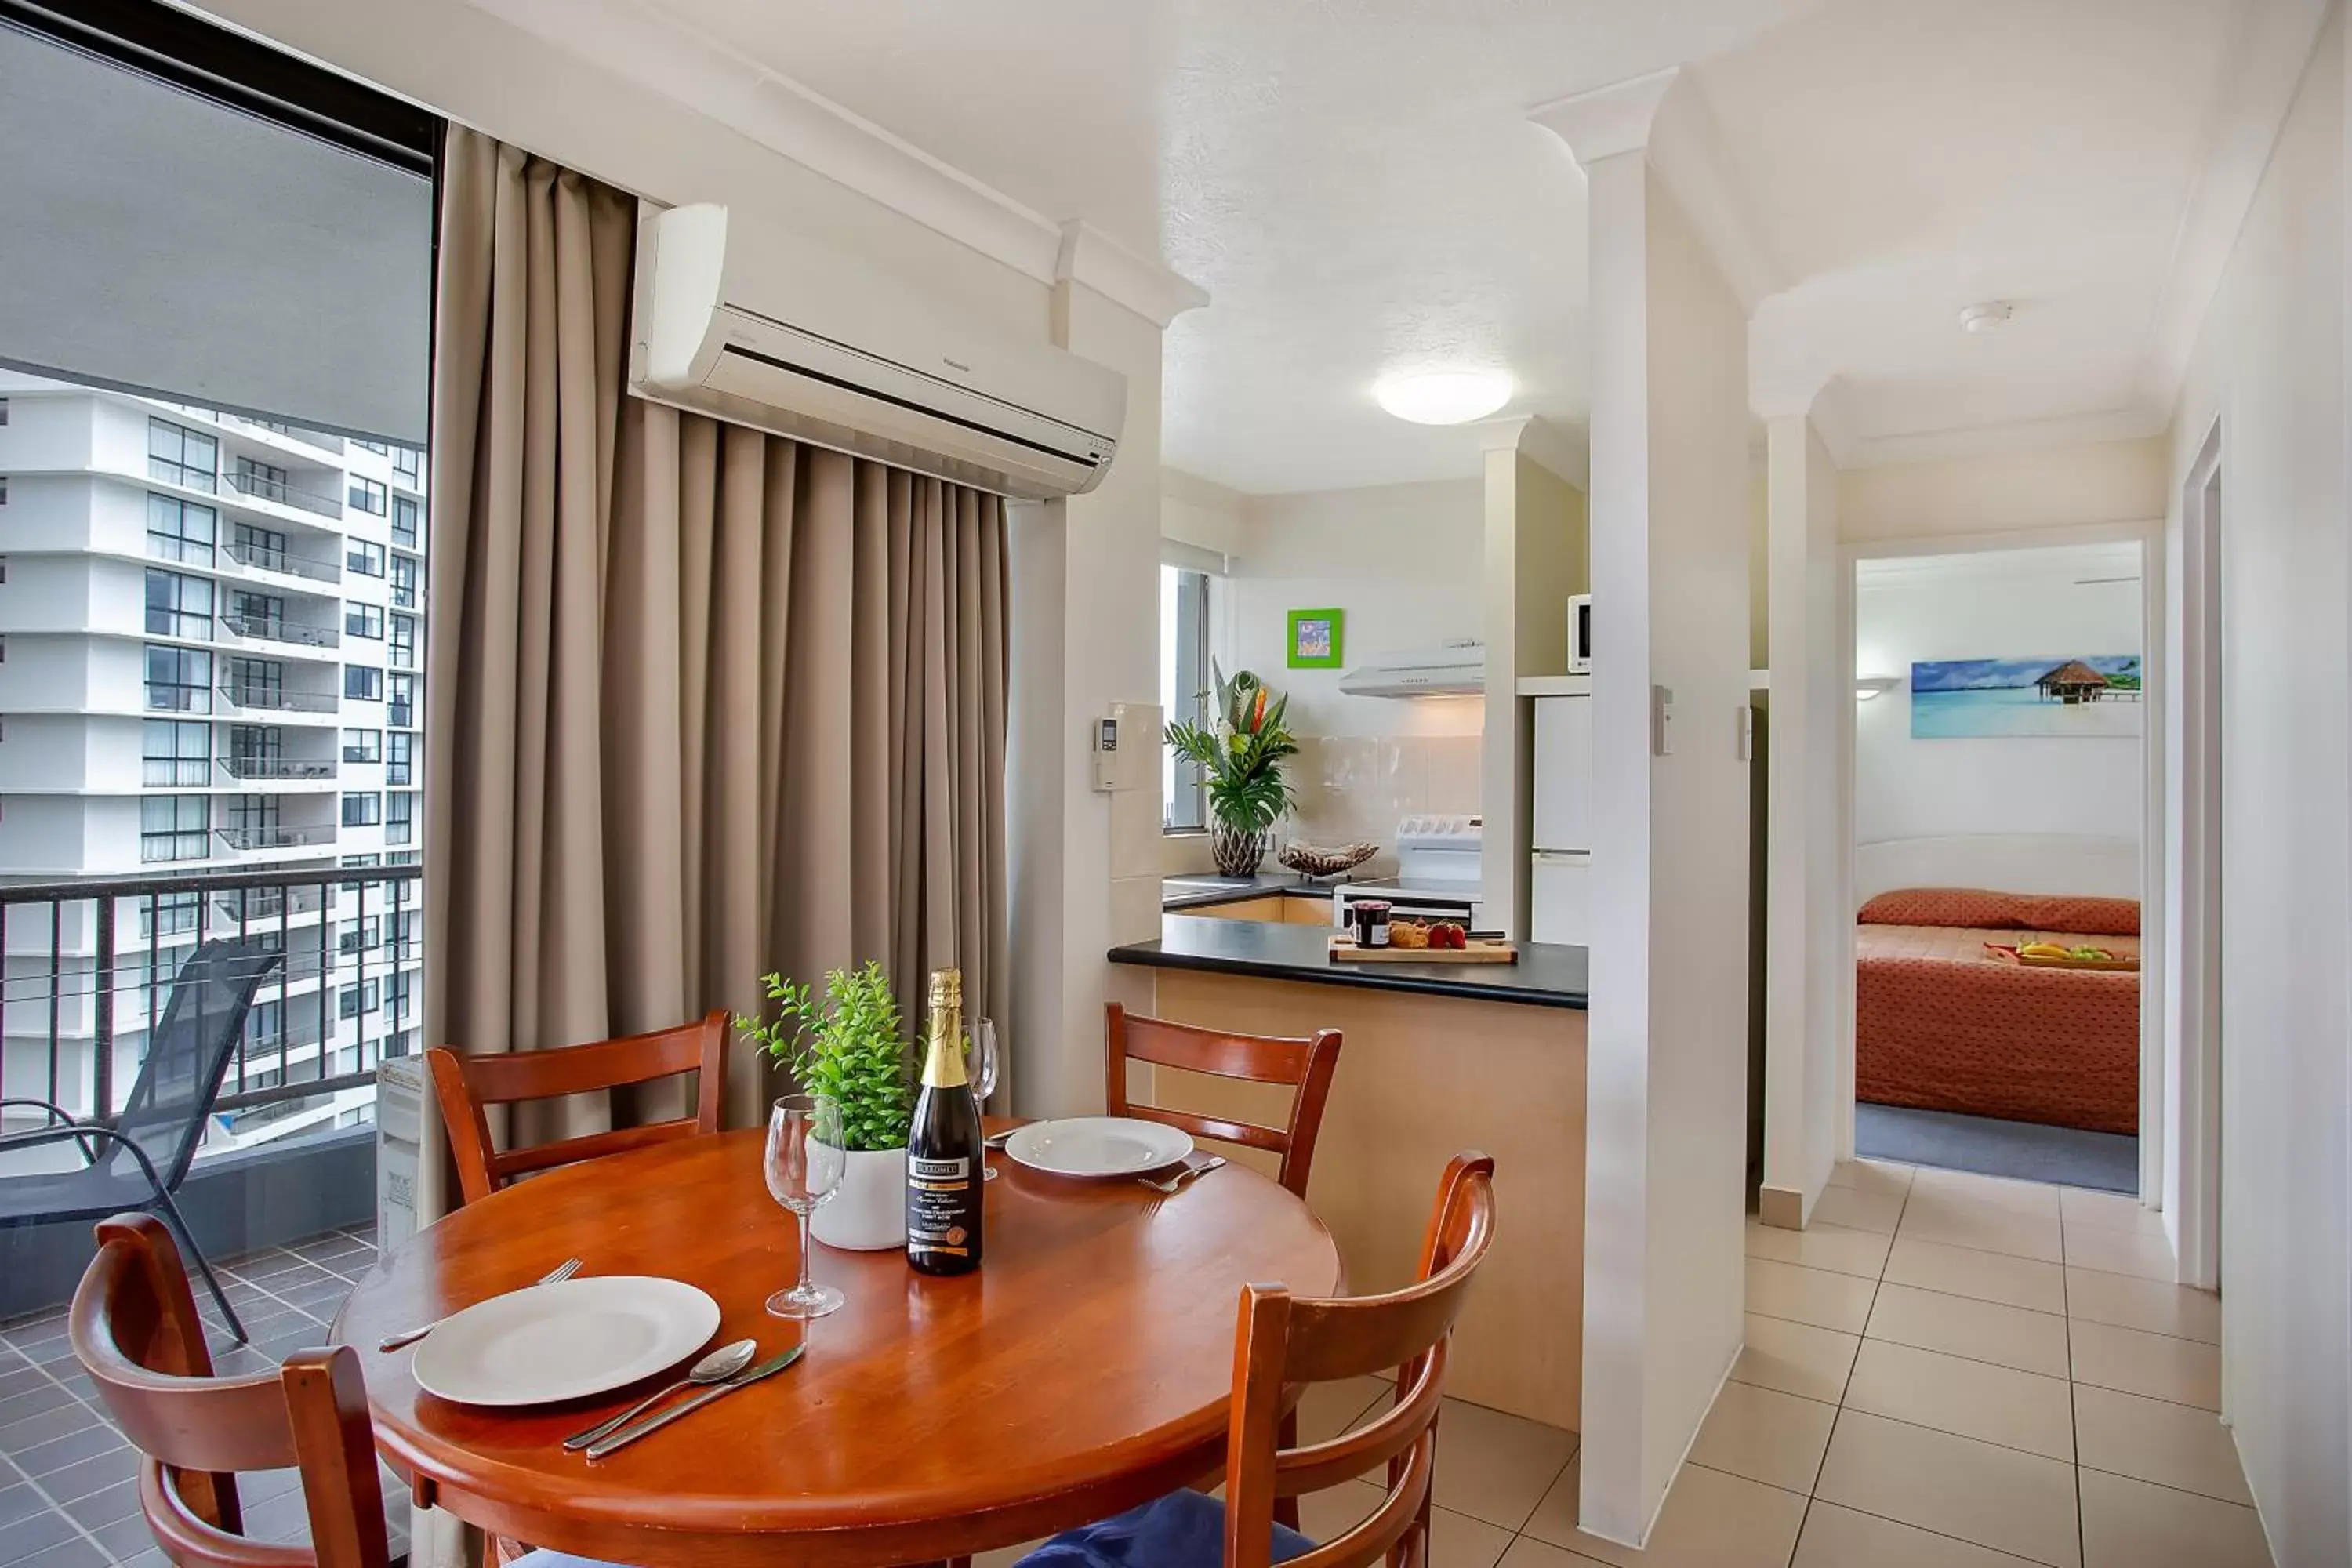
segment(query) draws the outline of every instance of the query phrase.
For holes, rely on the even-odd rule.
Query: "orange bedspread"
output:
[[[2139,940],[2132,936],[1925,925],[1862,924],[1857,931],[1856,1093],[1863,1101],[1967,1113],[2129,1134],[2137,1129],[2140,977],[2137,973],[2019,967],[1986,956],[1985,942],[2011,945],[2040,939],[2137,955]]]

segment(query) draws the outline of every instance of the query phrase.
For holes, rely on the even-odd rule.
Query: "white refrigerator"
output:
[[[1591,699],[1588,696],[1557,696],[1535,700],[1532,834],[1529,940],[1540,942],[1590,945],[1591,931]]]

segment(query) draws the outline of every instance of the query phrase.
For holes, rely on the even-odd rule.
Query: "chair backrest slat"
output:
[[[176,971],[162,1016],[152,1027],[149,1047],[116,1124],[145,1152],[167,1191],[176,1189],[191,1164],[232,1056],[238,1044],[255,991],[282,955],[259,936],[202,942]],[[135,1176],[131,1152],[117,1145],[110,1159]]]
[[[388,1548],[372,1425],[357,1355],[350,1347],[298,1351],[276,1372],[215,1378],[181,1258],[168,1231],[152,1215],[125,1213],[98,1226],[99,1252],[83,1276],[69,1313],[69,1333],[78,1357],[115,1421],[145,1458],[139,1490],[149,1524],[175,1563],[190,1568],[387,1568]],[[247,1540],[234,1473],[290,1466],[299,1468],[312,1530],[310,1549]]]
[[[1119,1003],[1106,1005],[1106,1113],[1160,1121],[1192,1133],[1281,1154],[1281,1184],[1303,1199],[1307,1191],[1315,1148],[1342,1043],[1340,1032],[1326,1028],[1307,1038],[1252,1036],[1129,1014]],[[1288,1125],[1277,1128],[1130,1102],[1127,1087],[1127,1064],[1130,1059],[1227,1079],[1286,1086],[1295,1089]]]
[[[718,1131],[725,1078],[728,1014],[715,1009],[695,1023],[620,1038],[551,1049],[471,1056],[436,1046],[426,1056],[466,1202],[478,1201],[514,1176],[681,1137]],[[698,1073],[695,1116],[501,1151],[493,1140],[487,1108],[642,1084],[689,1071]]]
[[[1386,1556],[1391,1568],[1417,1568],[1427,1558],[1430,1492],[1449,1337],[1494,1234],[1493,1160],[1466,1152],[1453,1159],[1440,1183],[1420,1279],[1396,1291],[1362,1298],[1295,1299],[1281,1286],[1244,1286],[1236,1332],[1235,1384],[1228,1439],[1225,1568],[1269,1568],[1276,1499],[1330,1487],[1386,1465],[1386,1499],[1373,1515],[1347,1532],[1291,1561],[1300,1568],[1363,1568]],[[1388,1411],[1362,1427],[1327,1442],[1285,1451],[1278,1446],[1285,1388],[1299,1384],[1331,1381],[1386,1369],[1397,1371],[1397,1397]]]

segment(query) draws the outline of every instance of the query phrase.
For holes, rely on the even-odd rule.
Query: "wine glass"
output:
[[[845,1141],[839,1102],[824,1095],[792,1095],[775,1100],[771,1116],[763,1167],[769,1192],[781,1205],[800,1217],[800,1274],[798,1285],[768,1297],[765,1305],[771,1315],[792,1320],[811,1320],[829,1313],[843,1306],[845,1298],[837,1289],[815,1285],[809,1277],[813,1245],[809,1226],[814,1211],[835,1193],[845,1171]]]
[[[974,1020],[967,1043],[967,1076],[971,1085],[976,1109],[982,1109],[995,1088],[999,1071],[1000,1055],[997,1032],[992,1021],[982,1016]],[[982,1159],[985,1180],[996,1180],[997,1171],[987,1164],[984,1140]]]

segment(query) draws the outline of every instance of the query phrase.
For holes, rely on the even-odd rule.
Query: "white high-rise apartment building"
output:
[[[423,453],[0,370],[0,901],[11,884],[413,863],[420,843],[425,500]],[[111,1075],[118,1102],[142,1058],[152,985],[205,931],[282,931],[289,960],[255,1002],[240,1081],[247,1086],[353,1073],[416,1048],[422,914],[415,883],[362,889],[321,879],[279,890],[169,890],[115,900]],[[47,914],[7,903],[5,1080],[12,1094],[50,1079],[68,1110],[91,1109],[96,986],[68,977],[96,970],[92,904]],[[357,1089],[225,1122],[216,1141],[233,1143],[361,1117],[373,1090]]]

